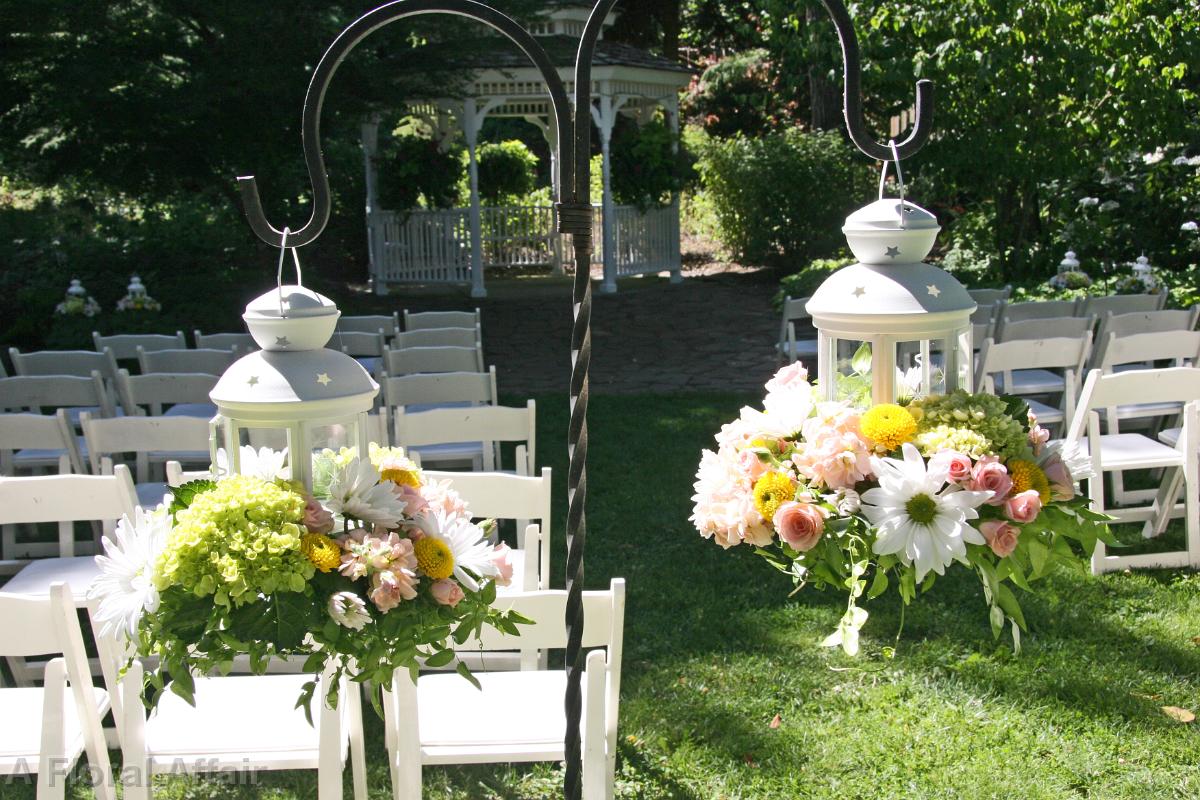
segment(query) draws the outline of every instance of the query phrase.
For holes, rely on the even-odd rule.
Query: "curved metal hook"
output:
[[[885,161],[893,159],[893,150],[886,144],[880,144],[873,140],[866,131],[863,118],[861,90],[861,68],[857,38],[853,25],[845,6],[840,0],[821,0],[831,17],[839,35],[844,65],[844,114],[850,138],[859,149],[870,158]],[[913,155],[923,147],[931,135],[934,104],[934,84],[923,78],[916,83],[916,120],[908,137],[896,145],[897,156],[902,159]]]
[[[572,150],[560,159],[560,198],[574,197],[573,157],[570,108],[562,80],[543,48],[531,34],[508,16],[476,0],[394,0],[369,12],[344,29],[324,54],[314,71],[305,99],[302,118],[302,144],[313,192],[313,210],[306,225],[288,234],[288,246],[299,247],[312,243],[321,233],[329,220],[331,202],[328,182],[320,141],[320,117],[326,91],[339,65],[358,43],[381,27],[409,16],[441,13],[464,17],[485,23],[512,41],[528,56],[541,73],[547,85],[561,148]],[[275,247],[282,247],[283,231],[274,227],[266,220],[255,178],[251,175],[237,178],[248,222],[259,238]]]

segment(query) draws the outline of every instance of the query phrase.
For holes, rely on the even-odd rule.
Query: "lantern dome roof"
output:
[[[823,282],[805,305],[817,328],[834,331],[841,336],[852,337],[857,334],[893,333],[928,338],[966,324],[977,305],[967,291],[953,276],[936,266],[924,263],[886,265],[857,263],[837,271]]]
[[[380,388],[365,369],[353,358],[343,353],[326,349],[283,352],[263,349],[242,357],[227,369],[209,395],[223,416],[254,420],[311,420],[369,411]]]

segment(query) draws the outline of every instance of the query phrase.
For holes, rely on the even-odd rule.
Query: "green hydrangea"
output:
[[[947,432],[938,434],[940,428],[963,430],[976,434],[988,442],[984,452],[1006,459],[1021,456],[1028,446],[1027,432],[1023,423],[1011,416],[1004,400],[994,395],[986,394],[972,394],[960,389],[946,395],[926,398],[913,403],[909,409],[919,409],[917,438],[920,442],[922,434],[930,434],[930,441],[938,441],[939,437],[962,438],[959,434]]]
[[[968,428],[938,425],[934,427],[919,431],[915,438],[915,442],[922,454],[928,457],[938,452],[950,450],[964,454],[976,459],[991,452],[991,442],[985,437]]]
[[[315,568],[301,550],[302,524],[305,506],[305,498],[285,486],[250,476],[235,475],[218,481],[214,489],[195,495],[189,507],[177,512],[175,525],[156,566],[154,582],[160,591],[175,586],[185,588],[200,597],[212,595],[218,605],[239,605],[252,601],[260,594],[303,591]]]

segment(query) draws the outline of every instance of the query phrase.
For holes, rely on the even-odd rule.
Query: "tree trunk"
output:
[[[829,130],[840,129],[842,122],[842,109],[841,86],[838,82],[830,80],[828,71],[816,64],[810,64],[807,74],[810,98],[810,122],[812,130]],[[823,19],[824,12],[813,4],[809,4],[805,12],[805,23],[809,36],[813,36],[814,29],[819,33],[823,33],[820,26],[815,24]]]

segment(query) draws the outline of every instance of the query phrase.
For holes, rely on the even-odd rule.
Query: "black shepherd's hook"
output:
[[[873,140],[866,131],[863,117],[861,87],[861,68],[858,44],[853,24],[842,0],[821,0],[836,26],[842,50],[844,65],[844,114],[850,138],[860,151],[873,159],[887,162],[895,157],[890,147]],[[923,147],[931,134],[934,105],[934,87],[931,81],[923,79],[916,83],[915,123],[908,137],[896,145],[898,157],[902,159],[913,155]]]

